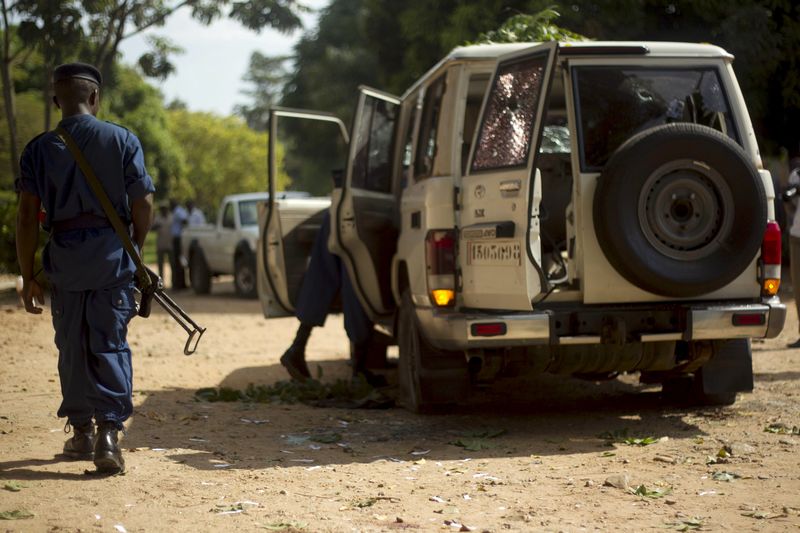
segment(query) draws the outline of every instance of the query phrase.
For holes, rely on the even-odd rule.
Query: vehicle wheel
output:
[[[403,294],[399,313],[397,337],[398,335],[399,359],[398,368],[400,387],[400,399],[405,408],[416,413],[430,412],[449,404],[456,403],[466,395],[469,383],[466,361],[462,353],[440,350],[430,346],[421,334],[418,325],[410,293],[407,289]]]
[[[257,298],[256,268],[255,259],[251,254],[236,257],[234,268],[234,284],[237,295],[247,298]]]
[[[189,274],[191,287],[196,294],[201,295],[210,293],[211,283],[211,277],[208,266],[201,251],[198,250],[191,253],[189,264]]]
[[[760,247],[767,221],[766,195],[759,174],[742,148],[725,135],[713,129],[696,124],[674,123],[647,130],[631,138],[614,153],[599,180],[595,194],[593,218],[598,241],[612,266],[630,282],[652,293],[674,297],[691,297],[714,291],[733,281],[752,261]]]
[[[682,376],[669,379],[662,384],[662,394],[668,402],[679,405],[700,406],[725,406],[732,405],[736,400],[736,392],[710,393],[703,392],[702,379],[698,374],[693,376]]]

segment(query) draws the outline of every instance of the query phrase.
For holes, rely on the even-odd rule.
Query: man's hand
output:
[[[32,279],[27,281],[23,280],[22,296],[22,302],[25,308],[26,312],[33,314],[41,314],[43,310],[40,306],[45,304],[44,293],[42,288],[36,280]]]

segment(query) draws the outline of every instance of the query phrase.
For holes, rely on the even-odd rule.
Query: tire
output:
[[[234,268],[234,283],[236,294],[245,298],[257,298],[256,264],[254,255],[248,253],[240,255],[235,259]]]
[[[196,295],[204,295],[210,293],[211,283],[211,277],[208,266],[202,253],[199,249],[191,252],[189,264],[189,275],[191,287]]]
[[[432,412],[459,401],[466,395],[469,385],[469,380],[465,356],[460,352],[453,352],[436,349],[425,340],[419,329],[413,303],[410,293],[407,289],[402,297],[398,321],[398,335],[399,358],[398,368],[400,387],[400,401],[406,409],[416,413]]]
[[[760,176],[744,150],[727,136],[713,129],[696,124],[674,123],[646,130],[625,142],[612,156],[598,181],[593,207],[593,220],[599,244],[612,266],[627,280],[646,291],[669,297],[692,297],[708,293],[723,287],[738,277],[751,262],[759,250],[767,222],[766,196]]]
[[[685,406],[728,406],[734,404],[736,400],[737,392],[707,393],[703,391],[702,382],[702,378],[698,375],[685,376],[675,377],[662,383],[662,394],[669,403]]]

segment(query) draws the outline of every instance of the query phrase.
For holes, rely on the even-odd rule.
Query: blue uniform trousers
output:
[[[132,283],[128,282],[111,288],[77,291],[67,291],[54,288],[52,294],[52,310],[56,344],[59,350],[58,366],[62,392],[62,403],[58,411],[58,417],[66,417],[73,426],[80,426],[94,416],[97,422],[112,421],[119,427],[133,413],[131,352],[126,339],[128,323],[135,314],[135,303]]]
[[[299,291],[295,307],[297,318],[304,324],[317,327],[324,325],[325,320],[337,293],[341,293],[345,329],[349,339],[357,345],[368,340],[373,328],[373,324],[366,314],[349,279],[346,268],[339,257],[330,252],[327,245],[330,229],[330,216],[326,213],[312,248],[310,262]]]

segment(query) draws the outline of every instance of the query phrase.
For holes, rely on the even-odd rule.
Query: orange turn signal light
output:
[[[777,294],[779,290],[780,286],[780,279],[767,278],[763,280],[762,290],[763,294],[767,296],[773,296]]]
[[[435,289],[431,291],[431,295],[436,306],[441,307],[445,307],[453,305],[455,300],[455,291],[452,289]]]

